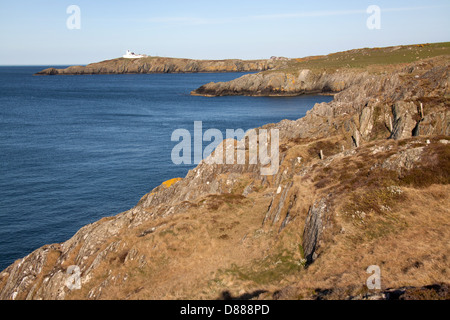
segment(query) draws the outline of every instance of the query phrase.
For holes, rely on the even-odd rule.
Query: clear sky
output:
[[[122,56],[128,48],[136,53],[185,58],[206,59],[239,58],[245,59],[268,58],[272,56],[300,57],[322,54],[363,47],[379,47],[392,45],[450,41],[450,0],[389,0],[312,1],[294,0],[237,0],[219,1],[171,0],[159,1],[129,0],[125,1],[111,0],[0,0],[0,65],[59,65],[84,64]],[[381,29],[370,30],[365,23],[370,16],[366,11],[371,4],[381,7]],[[71,4],[80,7],[80,29],[69,29],[66,23],[70,15],[66,11]]]

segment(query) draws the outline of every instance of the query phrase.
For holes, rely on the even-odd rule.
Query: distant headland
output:
[[[129,74],[170,73],[233,72],[253,72],[269,70],[285,65],[288,59],[274,59],[276,58],[256,60],[227,59],[221,60],[201,60],[177,58],[150,56],[143,54],[136,54],[128,49],[125,55],[118,58],[89,64],[85,66],[71,66],[64,69],[48,68],[37,73],[34,75],[72,75],[95,74]]]

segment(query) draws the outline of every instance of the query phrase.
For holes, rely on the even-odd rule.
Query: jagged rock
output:
[[[384,161],[382,165],[382,168],[394,171],[400,173],[405,170],[409,170],[415,167],[420,162],[422,153],[423,153],[424,147],[418,147],[405,150],[393,155]]]
[[[319,246],[320,239],[325,226],[326,218],[328,211],[327,202],[327,198],[322,198],[314,203],[310,208],[307,216],[303,233],[303,237],[302,244],[305,258],[308,264],[312,264],[317,257],[316,252]]]
[[[273,198],[267,212],[263,221],[263,226],[266,222],[271,220],[273,224],[277,223],[280,217],[280,215],[283,210],[285,206],[285,202],[288,194],[293,184],[294,183],[290,183],[283,188],[283,187],[279,186],[276,193]]]
[[[414,128],[417,126],[417,121],[414,119],[417,114],[417,108],[413,102],[408,102],[400,101],[395,103],[392,109],[394,120],[393,130],[390,138],[397,140],[407,138],[412,136]]]
[[[447,111],[438,112],[426,115],[418,124],[418,130],[417,134],[425,136],[436,135],[450,135],[450,113]]]
[[[277,72],[262,73],[245,75],[237,79],[227,82],[209,83],[191,92],[192,95],[213,96],[238,95],[263,96],[293,96],[311,93],[331,93],[339,92],[351,86],[360,82],[367,74],[348,70],[332,73],[320,73],[305,69],[300,71],[298,75],[286,73],[281,71]]]
[[[367,139],[371,132],[372,132],[373,124],[373,107],[365,107],[361,113],[359,123],[360,121],[360,128],[359,130],[362,136],[363,137]]]
[[[353,133],[352,137],[355,147],[357,147],[357,148],[361,146],[361,141],[362,139],[361,134],[359,130],[355,129],[354,133]]]

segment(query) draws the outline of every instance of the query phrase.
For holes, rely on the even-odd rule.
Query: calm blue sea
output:
[[[317,102],[328,102],[333,98],[324,96],[309,96],[289,98],[237,97],[206,98],[189,96],[190,91],[210,81],[227,81],[242,75],[234,73],[206,74],[103,75],[77,76],[32,76],[36,72],[42,70],[45,66],[27,67],[0,67],[0,270],[44,244],[62,242],[68,239],[80,228],[105,216],[115,215],[133,207],[143,195],[166,180],[176,177],[184,177],[193,166],[176,166],[171,161],[171,150],[178,143],[170,141],[173,130],[183,128],[193,131],[193,121],[203,121],[203,129],[216,128],[221,130],[241,128],[245,130],[285,119],[299,119]]]

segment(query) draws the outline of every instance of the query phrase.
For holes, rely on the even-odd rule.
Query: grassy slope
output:
[[[317,141],[292,141],[284,147],[288,150],[282,168],[300,156],[305,160],[294,169],[298,173],[307,166],[313,169],[305,176],[295,175],[295,185],[286,198],[294,204],[290,207],[291,221],[283,231],[279,233],[279,223],[262,225],[270,200],[269,193],[276,192],[275,188],[259,186],[246,198],[241,195],[244,188],[236,188],[229,194],[210,195],[191,202],[187,211],[156,220],[150,220],[131,233],[127,232],[115,240],[126,244],[123,250],[109,255],[107,261],[99,266],[91,285],[109,284],[102,290],[101,299],[215,299],[223,297],[245,297],[303,299],[314,297],[316,290],[333,290],[331,298],[342,298],[367,292],[364,285],[368,275],[365,271],[368,265],[379,265],[382,270],[382,287],[422,286],[441,282],[448,278],[449,266],[448,256],[450,240],[449,189],[449,147],[438,142],[445,137],[432,138],[427,154],[435,160],[401,177],[392,172],[369,169],[400,149],[427,145],[426,138],[416,138],[400,141],[387,141],[369,144],[361,148],[354,154],[336,158],[331,167],[314,157]],[[333,208],[318,260],[309,267],[305,268],[301,231],[310,205],[318,195],[333,193]],[[72,292],[68,299],[85,299],[92,287],[83,286],[81,290]],[[141,231],[158,226],[158,231],[140,238]],[[373,156],[375,148],[388,148],[390,153],[381,152]],[[133,260],[124,259],[133,250],[139,253]],[[331,145],[337,142],[335,137],[320,142]],[[242,187],[251,182],[242,176]],[[422,174],[427,176],[427,183],[422,183]],[[139,254],[144,254],[147,258],[141,262]],[[325,185],[320,182],[324,179],[329,179]],[[281,180],[282,186],[290,181]],[[351,172],[361,171],[357,176]],[[282,217],[287,213],[284,207]]]
[[[330,54],[326,56],[315,56],[298,59],[291,59],[283,70],[293,73],[303,69],[319,70],[334,71],[341,68],[367,68],[377,70],[376,66],[383,66],[393,64],[397,64],[410,63],[419,60],[444,55],[450,55],[450,41],[444,43],[440,43],[400,46],[381,48],[368,48],[358,49]]]

